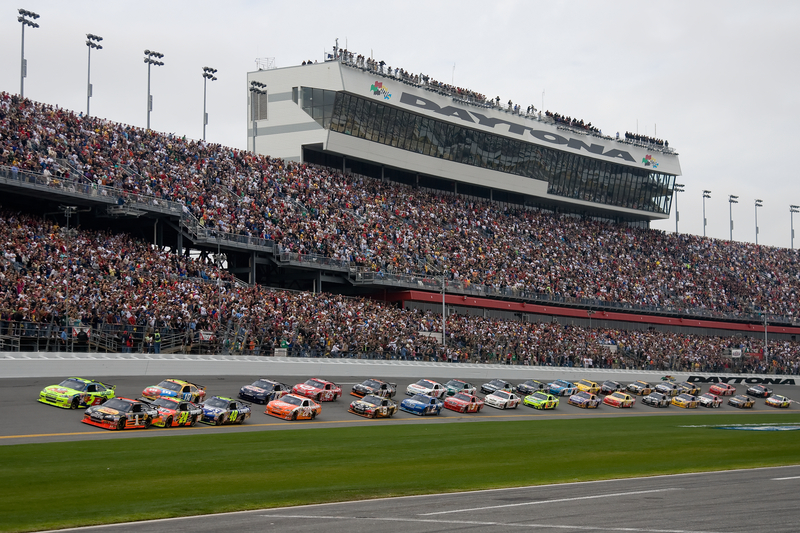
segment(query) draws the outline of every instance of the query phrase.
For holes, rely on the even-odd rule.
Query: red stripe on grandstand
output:
[[[600,311],[595,311],[591,317],[596,320],[608,320],[712,329],[719,329],[758,333],[764,330],[763,325],[744,324],[716,321],[634,314]],[[456,295],[446,295],[445,300],[447,305],[455,305],[508,311],[580,318],[587,319],[587,310],[552,306],[546,306],[522,302],[513,302]],[[412,290],[388,293],[384,300],[395,302],[425,302],[442,303],[441,293]],[[768,333],[800,334],[800,327],[786,327],[769,325]]]

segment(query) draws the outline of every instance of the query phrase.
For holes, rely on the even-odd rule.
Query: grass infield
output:
[[[800,423],[800,414],[786,413],[751,415],[740,413],[731,415],[703,415],[399,425],[377,423],[356,427],[210,434],[1,446],[0,461],[0,528],[4,531],[24,531],[345,500],[715,470],[800,464],[800,431],[731,431],[686,425]]]

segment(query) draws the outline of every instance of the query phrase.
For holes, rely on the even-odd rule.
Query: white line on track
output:
[[[789,480],[800,479],[800,476],[794,476],[792,477],[773,478],[772,481]]]
[[[421,514],[418,516],[429,516],[456,513],[461,512],[476,511],[532,505],[575,501],[613,497],[641,494],[663,492],[677,490],[676,488],[664,488],[662,489],[656,489],[639,491],[635,491],[619,493],[620,492],[601,494],[581,497],[567,498],[519,503],[474,508],[450,510]]]
[[[338,516],[300,515],[269,514],[260,516],[267,518],[273,518],[327,520],[344,520],[374,522],[399,522],[424,523],[454,526],[472,526],[476,525],[487,526],[498,526],[522,528],[534,528],[561,529],[579,531],[600,531],[642,533],[717,533],[719,532],[708,531],[677,529],[662,529],[627,527],[598,526],[553,524],[518,522],[472,521],[410,518]]]

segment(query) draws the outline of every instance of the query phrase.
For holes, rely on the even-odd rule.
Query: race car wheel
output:
[[[146,429],[150,428],[152,421],[151,417],[146,417],[144,420],[144,428]]]
[[[291,420],[296,421],[298,416],[298,415],[297,411],[296,411],[292,413]]]
[[[321,397],[321,393],[319,394],[315,397],[315,399],[319,404],[322,400]]]
[[[164,427],[167,428],[172,427],[172,418],[170,417],[168,417],[165,422],[165,423]]]
[[[70,409],[74,410],[78,408],[79,406],[79,400],[77,397],[73,397],[73,398],[70,405]]]
[[[215,419],[215,425],[217,426],[221,426],[224,422],[224,415],[220,415],[219,417]]]
[[[316,416],[317,413],[312,411],[311,415],[310,416],[311,420],[315,420]]]
[[[121,430],[125,429],[126,421],[124,418],[120,418],[117,423],[116,429]]]
[[[193,427],[196,425],[197,421],[197,417],[195,416],[193,416],[190,421],[190,426]]]

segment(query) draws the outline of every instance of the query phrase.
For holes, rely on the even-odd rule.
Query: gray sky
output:
[[[605,1],[392,2],[358,1],[166,1],[4,0],[0,15],[0,90],[19,93],[20,31],[17,8],[38,12],[40,29],[25,28],[25,56],[28,61],[25,96],[77,111],[86,111],[87,32],[104,37],[102,50],[92,52],[93,115],[142,127],[146,125],[147,68],[142,59],[145,48],[163,53],[165,66],[152,69],[152,129],[202,138],[203,66],[218,68],[218,81],[208,83],[208,140],[243,149],[246,143],[246,72],[256,69],[255,59],[273,57],[278,68],[320,59],[338,36],[340,45],[415,73],[423,72],[435,78],[506,100],[545,109],[592,122],[606,133],[633,131],[666,139],[680,154],[686,193],[679,194],[680,231],[702,235],[702,189],[713,191],[706,203],[707,236],[724,239],[729,238],[729,194],[739,195],[739,203],[733,206],[734,240],[755,241],[754,199],[761,198],[765,206],[758,210],[761,245],[790,246],[789,204],[800,204],[800,190],[793,161],[800,104],[797,98],[800,2],[680,1],[663,2]],[[670,220],[653,224],[655,228],[675,231],[674,207]],[[796,217],[796,247],[800,247],[800,214]]]

